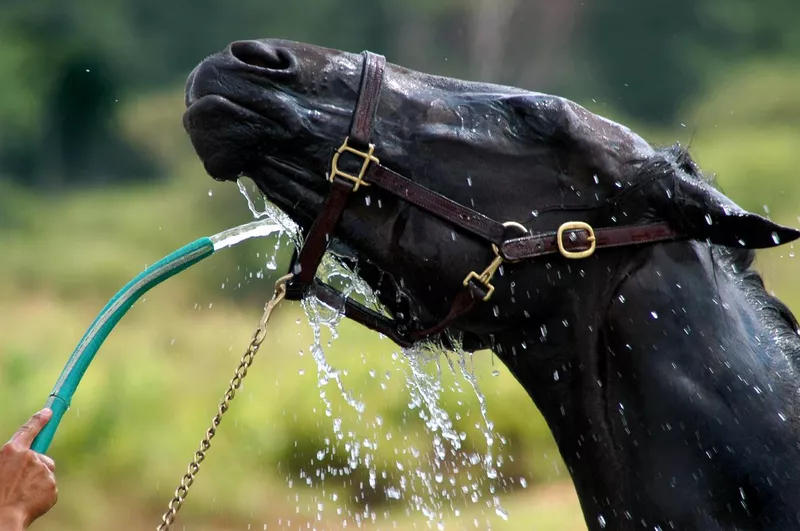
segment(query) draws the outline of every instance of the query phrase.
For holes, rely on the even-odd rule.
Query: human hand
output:
[[[0,531],[14,531],[27,529],[33,521],[47,512],[55,505],[58,497],[55,475],[55,463],[50,457],[33,451],[30,447],[34,439],[52,416],[52,410],[43,409],[32,416],[11,438],[0,450]]]

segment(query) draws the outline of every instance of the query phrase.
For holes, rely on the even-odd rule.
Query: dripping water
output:
[[[414,512],[420,514],[439,529],[444,529],[444,521],[448,516],[460,514],[459,503],[467,502],[491,508],[495,515],[505,520],[508,516],[499,499],[500,490],[510,487],[502,472],[504,438],[498,435],[489,416],[485,397],[479,387],[472,356],[459,349],[447,351],[429,343],[392,354],[394,369],[403,376],[407,398],[405,414],[409,421],[414,414],[422,420],[431,447],[416,447],[417,443],[407,442],[403,432],[394,433],[384,427],[382,419],[368,410],[376,406],[360,399],[358,389],[351,389],[346,382],[347,372],[336,367],[328,358],[326,351],[339,338],[338,328],[344,316],[342,309],[330,307],[313,297],[307,297],[300,303],[312,332],[312,343],[308,349],[317,369],[317,392],[323,408],[325,422],[329,422],[332,433],[315,452],[318,470],[304,471],[299,479],[307,486],[326,489],[325,480],[333,476],[367,477],[361,490],[374,490],[395,503],[404,504],[405,513]],[[346,296],[355,296],[370,309],[387,315],[374,292],[358,275],[357,267],[351,267],[329,253],[324,256],[317,275],[323,282],[335,284]],[[267,269],[275,269],[275,257],[283,245],[283,237],[298,248],[302,244],[300,231],[291,219],[265,199],[253,200],[243,182],[238,180],[239,189],[255,219],[267,218],[278,236],[267,262]],[[482,441],[466,445],[467,433],[458,429],[470,412],[452,411],[458,405],[469,405],[466,400],[444,402],[446,393],[473,395],[477,402],[480,421],[473,424],[483,436]],[[349,508],[335,493],[326,497],[335,504],[318,504],[317,520],[322,521],[324,512],[331,511],[330,519],[350,518],[358,528],[364,520],[378,518],[377,513]],[[375,450],[382,438],[395,446],[399,459],[394,463],[377,462]],[[347,466],[336,469],[324,464],[326,456],[342,455]],[[338,396],[353,413],[349,418],[339,414],[333,405]],[[442,380],[447,370],[454,383],[449,386]],[[291,489],[297,477],[287,477]],[[363,437],[364,430],[373,430],[370,436]],[[388,371],[380,386],[391,376]],[[459,380],[468,382],[463,388]]]

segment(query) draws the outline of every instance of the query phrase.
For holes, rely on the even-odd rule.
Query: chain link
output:
[[[211,445],[211,440],[215,435],[222,418],[247,374],[249,368],[252,364],[257,353],[266,336],[267,324],[274,309],[286,295],[286,281],[291,278],[291,274],[280,278],[275,284],[273,296],[265,306],[264,311],[250,344],[242,358],[218,406],[217,414],[213,417],[212,422],[194,455],[193,459],[175,491],[174,496],[170,502],[167,511],[163,514],[161,523],[156,527],[157,531],[168,531],[175,520],[177,514],[184,502]]]

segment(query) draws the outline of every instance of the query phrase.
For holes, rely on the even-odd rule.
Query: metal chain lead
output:
[[[240,387],[266,335],[267,324],[274,309],[286,295],[286,281],[293,275],[287,275],[279,279],[275,284],[273,296],[266,305],[262,316],[250,344],[240,362],[218,407],[218,411],[200,444],[199,449],[195,452],[194,457],[175,492],[174,496],[170,502],[167,511],[163,514],[161,523],[156,527],[157,531],[168,531],[175,520],[176,515],[184,502],[211,445],[211,439],[215,436],[217,428],[220,424],[222,417],[229,408],[229,403],[235,398],[235,393]]]

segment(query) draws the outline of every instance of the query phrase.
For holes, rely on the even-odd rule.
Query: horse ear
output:
[[[753,249],[775,247],[800,238],[800,231],[775,223],[768,219],[743,209],[709,183],[696,176],[677,169],[673,173],[672,179],[660,181],[666,188],[655,194],[656,203],[655,208],[661,217],[667,220],[673,227],[694,238],[708,240],[713,243],[731,247],[743,247]]]
[[[780,225],[741,208],[700,176],[700,171],[686,152],[677,146],[663,150],[656,150],[641,137],[629,129],[592,113],[580,106],[565,99],[542,94],[524,94],[508,97],[504,103],[526,126],[514,130],[532,142],[544,143],[555,153],[561,153],[573,163],[579,161],[594,173],[610,176],[623,176],[630,173],[632,167],[639,167],[640,179],[654,182],[655,188],[646,186],[647,205],[655,210],[659,217],[690,237],[732,247],[767,248],[790,242],[800,238],[800,231]]]

